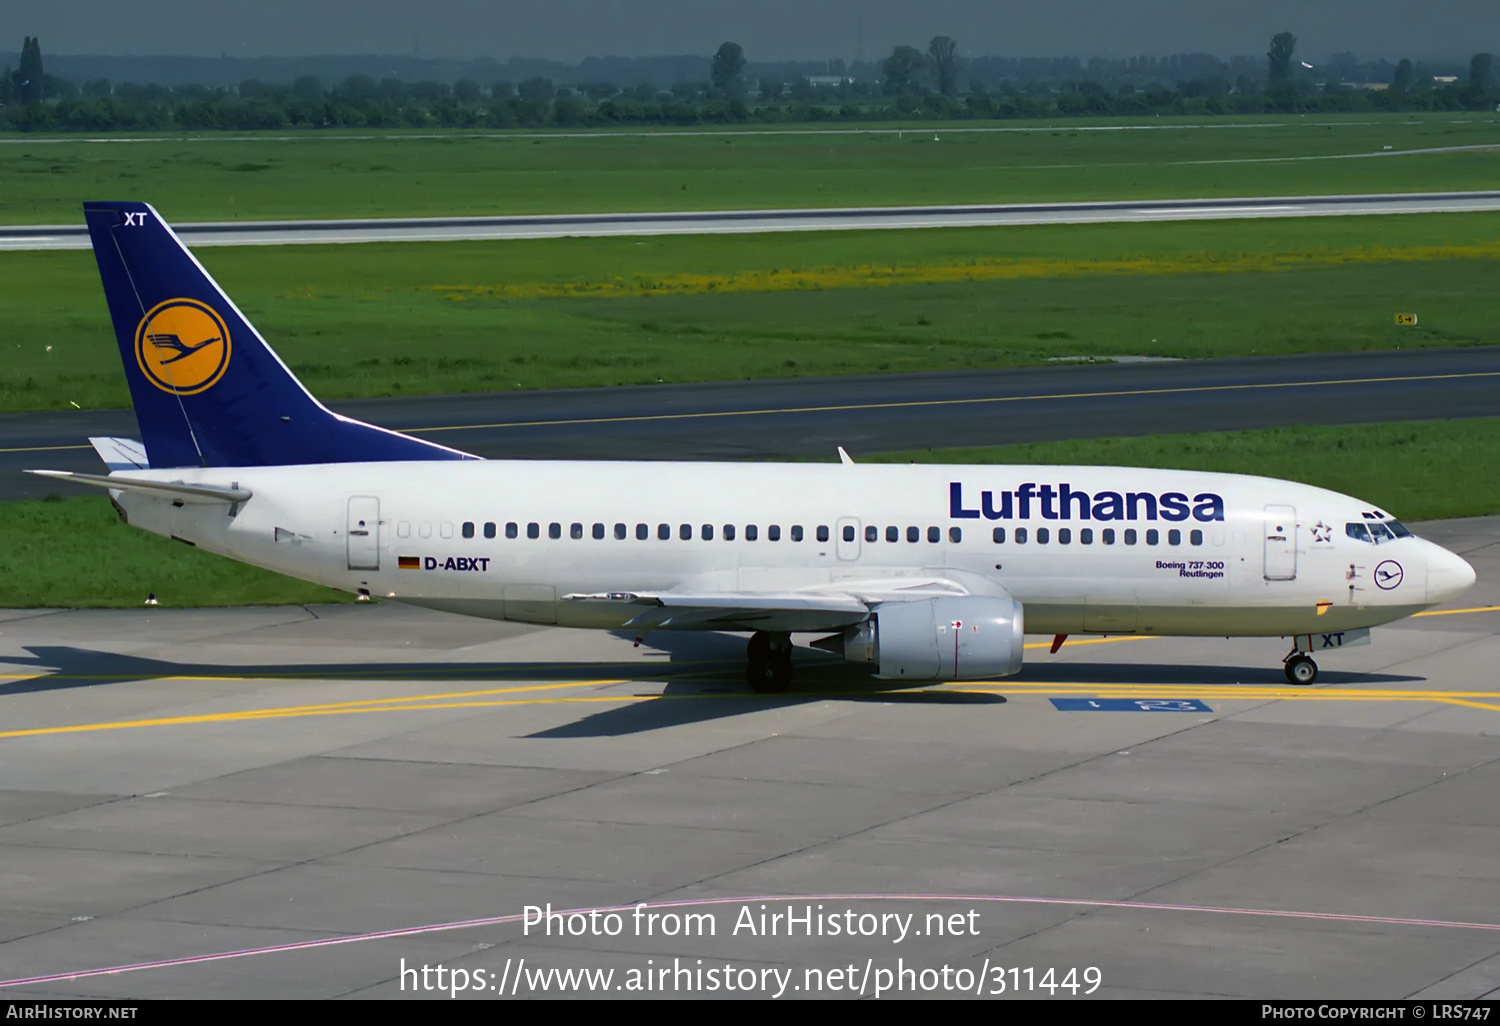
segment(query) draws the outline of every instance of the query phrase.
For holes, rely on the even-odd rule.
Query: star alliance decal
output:
[[[1326,543],[1331,542],[1332,531],[1332,527],[1320,521],[1312,527],[1313,538],[1314,542],[1321,543]]]

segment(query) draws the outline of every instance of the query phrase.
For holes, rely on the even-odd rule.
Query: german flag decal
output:
[[[420,557],[414,556],[398,556],[398,568],[404,570],[409,569],[416,570],[421,568],[421,562]]]

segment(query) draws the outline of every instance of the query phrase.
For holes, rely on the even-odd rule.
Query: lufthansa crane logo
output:
[[[178,298],[159,303],[147,313],[138,326],[135,341],[135,352],[140,370],[152,384],[165,391],[178,395],[191,395],[205,391],[221,378],[229,363],[231,343],[224,321],[210,306],[195,300]]]
[[[1374,574],[1374,580],[1377,586],[1383,590],[1390,590],[1395,588],[1402,582],[1404,575],[1403,569],[1399,563],[1393,560],[1385,560],[1376,567]]]

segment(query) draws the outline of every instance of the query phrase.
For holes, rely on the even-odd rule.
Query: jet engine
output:
[[[840,654],[848,661],[873,665],[880,679],[959,681],[1014,675],[1022,668],[1024,632],[1022,604],[1009,597],[964,596],[905,602],[887,602],[876,607],[868,620],[845,630],[842,634],[816,641],[813,646]]]

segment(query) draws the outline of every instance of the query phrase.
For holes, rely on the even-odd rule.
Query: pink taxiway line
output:
[[[1030,904],[1312,920],[1329,922],[1471,930],[1500,931],[1500,923],[1489,923],[1300,911],[1103,900],[992,895],[916,894],[830,894],[762,896],[680,900],[552,911],[554,915],[601,914],[734,904],[830,902],[952,902]],[[520,922],[525,914],[516,914],[293,942],[224,952],[198,954],[154,961],[0,981],[0,988],[64,981],[330,947]]]

